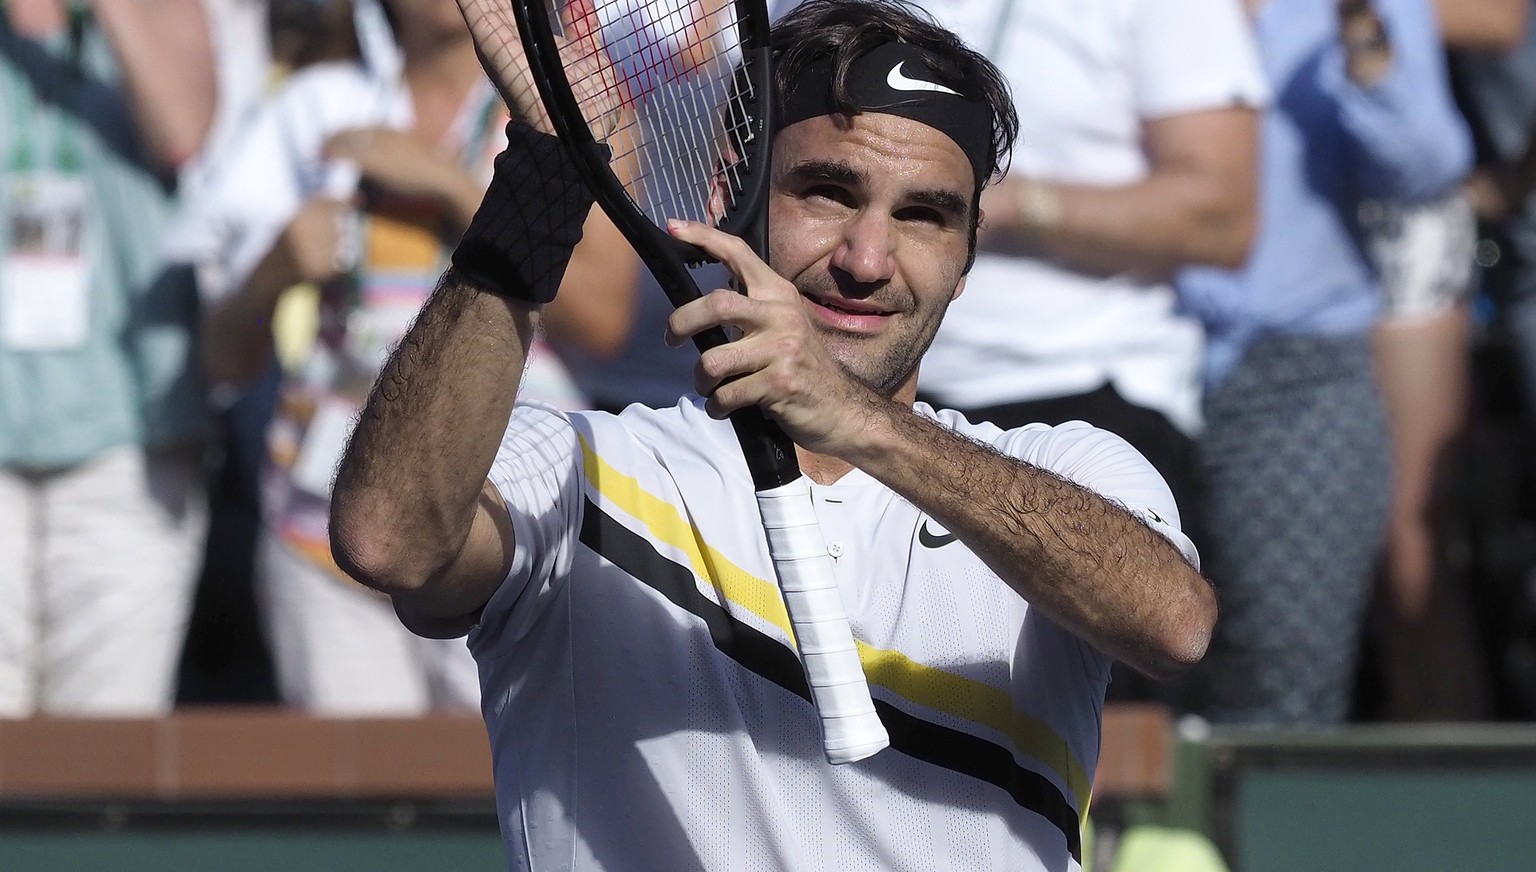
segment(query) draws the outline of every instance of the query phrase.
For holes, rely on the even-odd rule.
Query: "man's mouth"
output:
[[[812,304],[812,310],[823,323],[842,331],[858,333],[871,333],[882,329],[892,313],[864,301],[805,296],[806,300]]]

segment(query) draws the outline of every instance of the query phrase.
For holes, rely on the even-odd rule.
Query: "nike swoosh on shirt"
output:
[[[887,85],[897,91],[922,91],[946,93],[957,96],[961,96],[958,92],[937,83],[909,77],[902,73],[903,61],[894,66],[888,73],[886,81]]]
[[[936,549],[956,541],[958,537],[953,533],[935,534],[929,530],[926,518],[920,527],[918,534],[918,540],[921,545],[927,548]]]

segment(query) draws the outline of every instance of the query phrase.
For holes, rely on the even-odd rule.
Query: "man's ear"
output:
[[[968,278],[968,274],[961,277],[951,297],[951,302],[959,298],[965,289]]]
[[[962,288],[963,286],[963,278],[968,275],[974,265],[977,255],[980,228],[984,225],[985,217],[985,211],[981,209],[978,195],[977,202],[977,220],[969,227],[967,242],[967,255],[964,267],[962,271]],[[958,298],[959,292],[958,288],[954,296]]]
[[[728,175],[729,170],[740,161],[737,150],[730,142],[722,142],[714,171],[711,176],[706,205],[706,222],[717,228],[723,220],[733,198]]]

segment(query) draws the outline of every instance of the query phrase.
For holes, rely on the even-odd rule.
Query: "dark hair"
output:
[[[934,71],[943,83],[966,96],[983,102],[991,109],[992,155],[988,172],[977,174],[964,270],[967,274],[976,260],[980,214],[980,195],[985,186],[1006,172],[1018,130],[1018,119],[1006,80],[993,63],[939,24],[927,12],[903,0],[807,0],[780,19],[772,29],[775,96],[781,105],[791,89],[804,81],[808,70],[829,56],[833,58],[832,101],[849,115],[856,114],[847,86],[851,66],[876,47],[900,41],[924,50],[942,67]]]
[[[782,104],[785,95],[799,83],[804,83],[807,70],[823,58],[833,57],[833,102],[842,108],[855,106],[845,87],[851,65],[874,48],[893,42],[902,42],[927,51],[939,62],[944,83],[970,98],[984,102],[992,113],[992,160],[987,172],[977,179],[977,192],[1005,171],[1019,127],[1008,85],[999,70],[983,55],[964,44],[957,36],[937,23],[927,12],[903,0],[807,0],[780,19],[772,29],[776,96]]]

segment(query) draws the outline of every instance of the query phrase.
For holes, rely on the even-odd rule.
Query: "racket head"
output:
[[[665,229],[668,218],[699,221],[760,244],[766,237],[765,219],[770,161],[772,90],[768,16],[764,0],[512,0],[532,74],[558,134],[572,151],[600,206],[627,237],[677,306],[698,295],[685,267],[710,261],[702,250],[672,238]]]
[[[697,299],[701,293],[687,267],[712,260],[704,251],[679,241],[665,231],[666,221],[675,218],[699,221],[746,239],[761,256],[764,252],[771,153],[773,87],[768,17],[765,0],[511,0],[528,65],[552,124],[600,206],[637,251],[675,307]],[[760,489],[793,482],[800,475],[792,440],[758,408],[749,406],[730,415],[755,485]],[[714,328],[693,336],[701,351],[729,341],[724,329]]]

